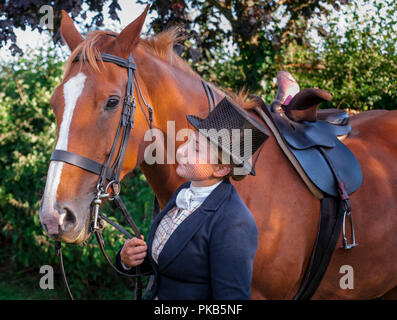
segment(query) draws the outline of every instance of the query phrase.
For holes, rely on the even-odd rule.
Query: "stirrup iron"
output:
[[[346,250],[349,250],[359,245],[356,243],[354,226],[353,221],[353,220],[350,208],[350,204],[345,202],[345,206],[346,206],[344,213],[343,220],[343,237],[342,241],[343,243],[342,248]],[[349,244],[346,235],[346,216],[349,216],[350,218],[351,230],[351,234],[352,242],[350,243]]]

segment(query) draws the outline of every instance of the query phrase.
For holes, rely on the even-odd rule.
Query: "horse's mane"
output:
[[[184,37],[179,35],[181,30],[177,27],[173,27],[166,30],[155,35],[150,38],[146,39],[141,38],[139,43],[148,51],[153,54],[153,55],[166,61],[175,67],[188,73],[196,77],[201,78],[189,65],[186,61],[179,56],[174,50],[174,45],[184,39]]]
[[[190,65],[174,51],[174,45],[184,38],[178,35],[180,33],[178,27],[173,27],[157,34],[147,39],[139,38],[139,44],[141,45],[149,52],[155,56],[167,62],[178,69],[188,73],[193,76],[201,79],[200,75],[192,69]],[[115,37],[119,34],[109,31],[96,30],[88,34],[84,41],[79,44],[73,51],[65,64],[64,71],[64,77],[68,72],[72,63],[78,54],[81,53],[81,61],[88,63],[94,70],[99,71],[99,67],[98,62],[103,63],[101,59],[100,53],[97,47],[110,35]],[[221,91],[226,94],[238,104],[245,109],[252,109],[256,104],[251,100],[246,101],[248,94],[245,89],[241,89],[237,94],[230,91],[226,92],[222,89]]]

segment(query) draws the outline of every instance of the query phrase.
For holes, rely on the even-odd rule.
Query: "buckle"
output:
[[[131,118],[131,126],[133,129],[133,116],[136,105],[135,97],[134,97],[130,95],[126,95],[124,99],[124,104],[122,114],[122,126],[126,126],[127,124],[130,120]],[[131,100],[132,97],[132,102]]]
[[[136,66],[133,60],[132,54],[131,56],[130,54],[128,61],[128,63],[127,68],[131,69],[136,70]]]

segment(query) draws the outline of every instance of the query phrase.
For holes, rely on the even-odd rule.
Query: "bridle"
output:
[[[100,207],[104,198],[114,202],[121,211],[134,233],[134,237],[141,238],[141,234],[137,226],[128,211],[123,201],[119,196],[121,187],[120,182],[120,176],[128,144],[131,129],[134,129],[134,119],[136,107],[136,100],[134,94],[134,87],[137,86],[138,97],[146,107],[149,115],[148,120],[140,102],[139,105],[145,117],[150,129],[152,129],[153,121],[153,108],[145,101],[135,72],[136,68],[132,55],[130,55],[128,60],[117,56],[105,53],[100,53],[102,61],[116,64],[116,65],[127,69],[128,75],[128,80],[126,88],[126,93],[123,104],[121,117],[113,144],[109,155],[107,161],[103,164],[75,153],[68,151],[56,149],[52,153],[50,161],[61,161],[81,168],[99,176],[97,184],[95,197],[92,202],[91,220],[90,231],[94,233],[96,237],[103,255],[111,267],[119,274],[129,277],[135,278],[136,282],[135,289],[135,300],[141,300],[151,288],[154,280],[153,276],[150,277],[148,286],[142,295],[142,283],[141,276],[151,275],[151,272],[141,273],[139,267],[136,267],[136,274],[128,274],[118,270],[106,253],[104,248],[105,244],[101,231],[103,227],[102,223],[102,219],[111,225],[130,239],[133,237],[130,233],[110,219],[100,211]],[[55,244],[55,248],[60,261],[60,267],[66,289],[70,299],[74,300],[68,283],[64,267],[61,243],[57,241]],[[205,81],[201,80],[209,102],[209,110],[212,111],[216,104],[216,97],[214,91]],[[159,205],[155,196],[154,211],[158,209]],[[72,62],[76,62],[82,59],[79,53]],[[120,139],[120,144],[116,156],[116,149]],[[115,154],[115,160],[111,166],[111,162]],[[107,191],[111,188],[113,189],[113,194]]]
[[[109,155],[107,161],[103,164],[75,153],[68,151],[56,149],[53,152],[50,161],[61,161],[81,168],[85,170],[98,175],[99,177],[96,187],[96,193],[92,204],[90,232],[94,233],[98,241],[102,253],[107,261],[117,273],[136,279],[136,287],[135,298],[139,301],[142,297],[142,289],[141,276],[151,274],[149,273],[140,273],[139,267],[136,267],[136,274],[129,274],[119,271],[113,264],[105,252],[104,247],[104,240],[101,232],[102,226],[101,220],[103,219],[125,235],[130,239],[134,237],[123,228],[108,218],[100,211],[100,207],[104,198],[113,201],[120,210],[132,229],[135,237],[141,238],[141,234],[122,200],[119,196],[121,187],[120,184],[120,176],[128,144],[130,133],[134,126],[134,119],[136,107],[136,100],[134,94],[134,88],[136,84],[140,98],[147,108],[149,115],[149,119],[147,119],[140,102],[139,104],[145,117],[150,129],[152,129],[153,115],[153,108],[145,100],[143,96],[135,73],[136,67],[132,55],[130,55],[128,60],[111,54],[101,53],[101,61],[113,63],[128,70],[128,80],[126,88],[126,93],[123,104],[121,117],[113,144]],[[66,288],[70,299],[73,299],[67,280],[63,264],[62,250],[60,242],[56,242],[55,247],[60,260],[61,272],[63,276]],[[73,61],[74,62],[82,60],[79,53]],[[120,145],[116,155],[116,149],[120,139]],[[113,195],[109,191],[111,187],[113,190]],[[112,165],[111,162],[115,155],[116,156]]]

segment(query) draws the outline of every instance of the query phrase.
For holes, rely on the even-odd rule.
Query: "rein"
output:
[[[107,161],[103,164],[75,153],[68,151],[57,149],[53,151],[50,161],[61,161],[81,168],[85,170],[98,175],[99,177],[96,187],[96,193],[92,204],[90,232],[94,233],[98,242],[99,246],[104,257],[109,264],[117,273],[130,278],[135,278],[136,281],[135,300],[142,300],[142,282],[141,277],[152,274],[153,272],[141,273],[139,266],[135,268],[136,274],[129,274],[119,271],[111,261],[105,251],[105,246],[103,237],[101,231],[103,227],[102,220],[104,220],[120,232],[130,239],[133,237],[130,233],[116,223],[111,220],[99,210],[102,203],[102,199],[107,199],[114,202],[121,211],[124,217],[132,229],[136,238],[142,238],[138,228],[119,195],[121,187],[119,179],[127,148],[130,132],[134,127],[134,118],[136,107],[136,100],[134,94],[134,87],[136,86],[139,93],[139,97],[148,110],[149,118],[148,120],[140,102],[139,105],[145,117],[150,129],[152,129],[153,116],[153,108],[145,101],[135,72],[136,68],[132,55],[130,55],[128,60],[111,54],[101,53],[102,61],[113,63],[128,70],[128,79],[121,117],[113,144],[109,155]],[[55,249],[60,261],[60,267],[66,289],[70,300],[74,299],[68,283],[64,267],[61,243],[57,241],[55,244]],[[202,84],[207,96],[210,110],[211,112],[216,104],[216,98],[212,88],[207,83],[202,80]],[[154,199],[153,216],[156,214],[159,208],[156,196]],[[152,275],[143,296],[150,290],[154,280]],[[82,59],[79,53],[73,61],[74,63]],[[116,154],[116,147],[121,138],[120,146]],[[113,194],[107,191],[111,188],[113,189]],[[111,166],[112,159],[116,155],[115,160]],[[106,181],[110,181],[105,185]]]

